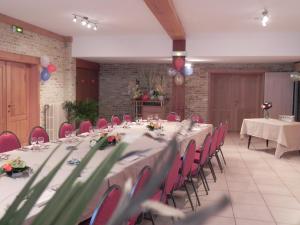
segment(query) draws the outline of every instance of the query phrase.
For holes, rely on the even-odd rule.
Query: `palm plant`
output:
[[[96,168],[94,172],[82,183],[77,180],[83,170],[99,148],[103,143],[104,139],[96,143],[84,157],[80,163],[63,183],[40,213],[33,219],[31,225],[75,225],[84,211],[88,204],[99,189],[105,178],[115,163],[120,160],[137,153],[137,150],[126,154],[125,150],[129,143],[124,137],[124,141],[118,144],[110,153]],[[165,160],[157,160],[153,168],[154,173],[152,175],[147,186],[135,196],[131,198],[128,190],[124,189],[124,194],[114,215],[109,222],[110,225],[118,225],[122,224],[127,220],[129,216],[135,214],[143,203],[153,195],[164,179],[174,160],[178,147],[176,135],[169,142],[160,154],[160,158]],[[23,224],[27,216],[60,168],[66,160],[72,153],[72,151],[68,152],[62,160],[51,170],[47,176],[34,184],[41,171],[45,166],[47,162],[57,150],[60,145],[58,145],[35,173],[17,196],[13,203],[9,207],[0,221],[0,225],[19,225]],[[228,199],[223,199],[219,204],[202,210],[194,214],[187,216],[183,219],[176,222],[175,225],[188,224],[201,224],[212,214],[221,209],[228,203]],[[166,161],[170,163],[162,163]]]

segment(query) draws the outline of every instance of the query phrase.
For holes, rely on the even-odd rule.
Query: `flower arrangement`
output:
[[[99,138],[97,142],[101,142],[103,140],[105,141],[100,145],[99,149],[102,150],[103,150],[109,145],[114,145],[121,141],[121,136],[118,133],[114,134],[109,134],[111,135],[105,134]]]
[[[147,128],[151,131],[158,129],[162,128],[160,127],[162,126],[158,123],[150,122],[147,126]]]
[[[264,113],[264,118],[268,119],[269,117],[269,111],[268,111],[271,107],[272,109],[272,103],[270,102],[264,102],[261,106],[261,108]]]
[[[25,161],[24,161],[19,158],[17,158],[6,162],[5,164],[0,167],[0,174],[2,174],[7,173],[5,174],[11,177],[17,177],[27,175],[29,175],[30,169],[31,168],[26,165]]]

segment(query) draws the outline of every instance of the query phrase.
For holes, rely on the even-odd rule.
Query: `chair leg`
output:
[[[208,190],[205,182],[203,176],[201,169],[199,171],[199,175],[202,181],[203,185],[205,189],[206,195],[208,195]]]
[[[191,176],[189,177],[194,191],[195,193],[198,205],[201,206],[200,200],[198,195],[197,190],[195,186],[194,182]]]
[[[221,155],[226,166],[226,161],[222,151],[220,147],[220,149]]]
[[[184,187],[188,196],[189,201],[191,205],[192,210],[195,211],[194,206],[192,202],[192,200],[190,194],[186,185],[186,183],[184,180]]]
[[[269,140],[266,140],[266,147],[269,147]]]
[[[170,195],[173,202],[174,207],[177,208],[177,207],[174,196],[173,195],[173,191],[171,191]]]
[[[248,142],[248,149],[249,149],[252,137],[253,136],[249,135]]]
[[[202,167],[202,172],[204,180],[206,184],[208,191],[210,190],[206,177],[204,171]]]
[[[211,160],[208,160],[208,164],[212,174],[214,181],[215,183],[216,181],[216,176],[212,165]]]
[[[150,210],[149,212],[149,218],[152,224],[153,225],[155,225],[154,219],[152,214]]]
[[[220,169],[221,171],[222,174],[223,172],[223,170],[221,162],[217,152],[216,151],[215,156],[216,158]]]

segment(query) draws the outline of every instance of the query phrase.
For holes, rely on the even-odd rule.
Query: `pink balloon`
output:
[[[49,64],[47,68],[49,73],[52,73],[56,71],[56,66],[52,64]]]

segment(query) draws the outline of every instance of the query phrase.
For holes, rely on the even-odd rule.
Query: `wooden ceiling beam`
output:
[[[165,30],[171,38],[173,40],[185,40],[185,33],[184,28],[177,14],[176,9],[174,5],[173,0],[144,0],[144,1],[148,7],[149,8]]]

